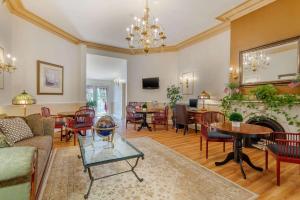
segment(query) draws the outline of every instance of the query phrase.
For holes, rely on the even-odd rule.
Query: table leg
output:
[[[144,127],[148,128],[149,131],[153,131],[152,130],[148,123],[147,122],[147,113],[143,113],[143,117],[141,125],[138,129],[137,131],[139,131]]]
[[[89,188],[87,193],[84,195],[84,199],[88,199],[89,194],[93,183],[94,181],[94,177],[92,176],[90,168],[88,168],[88,172],[90,180]]]
[[[233,160],[240,165],[240,169],[244,179],[246,179],[246,175],[245,173],[242,164],[244,160],[249,166],[258,171],[263,171],[263,169],[254,165],[246,154],[242,152],[242,137],[235,137],[234,144],[234,152],[230,152],[227,156],[224,161],[219,162],[215,162],[216,167],[217,166],[224,165],[230,161],[231,160]]]

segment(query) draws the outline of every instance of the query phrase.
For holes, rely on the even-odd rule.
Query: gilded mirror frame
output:
[[[239,81],[241,86],[254,86],[259,85],[268,84],[285,85],[291,82],[293,79],[278,80],[270,81],[264,81],[252,83],[243,83],[243,54],[246,53],[261,50],[270,48],[274,47],[279,46],[293,42],[298,42],[298,51],[297,49],[298,59],[297,57],[298,68],[297,73],[300,73],[300,36],[298,36],[296,37],[290,38],[272,43],[249,49],[242,51],[239,52]]]

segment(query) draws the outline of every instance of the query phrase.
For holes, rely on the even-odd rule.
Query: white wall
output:
[[[228,81],[228,77],[230,61],[230,31],[226,31],[215,36],[179,51],[178,56],[178,76],[182,76],[182,73],[189,72],[194,72],[195,81],[194,84],[194,95],[185,95],[185,100],[192,97],[197,97],[200,93],[203,90],[207,91],[213,98],[217,98],[224,95],[224,89],[225,85]]]
[[[10,114],[10,110],[14,110],[11,105],[11,101],[14,96],[20,93],[24,89],[34,96],[37,100],[37,105],[48,105],[59,104],[59,107],[64,107],[61,105],[66,105],[66,109],[70,108],[70,104],[78,105],[85,101],[85,92],[82,86],[85,81],[85,75],[82,69],[85,69],[85,61],[83,56],[80,55],[86,52],[86,48],[81,45],[76,45],[69,42],[22,19],[9,13],[6,7],[2,5],[0,8],[0,47],[4,48],[6,53],[10,53],[17,58],[17,70],[11,74],[5,74],[5,82],[4,89],[0,89],[0,111]],[[37,60],[40,60],[64,66],[64,95],[37,95]],[[37,106],[32,109],[36,112]],[[15,114],[19,114],[14,111],[11,111]],[[23,113],[21,109],[19,113]],[[29,113],[31,113],[29,106]]]

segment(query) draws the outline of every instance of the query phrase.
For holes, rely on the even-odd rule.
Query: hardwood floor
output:
[[[199,145],[199,136],[192,132],[184,136],[182,132],[175,133],[175,130],[170,128],[169,131],[161,130],[158,127],[157,131],[150,132],[146,130],[139,132],[133,131],[133,126],[129,125],[127,130],[123,126],[117,131],[127,138],[140,137],[149,137],[163,144],[202,165],[210,169],[232,181],[260,195],[259,199],[270,199],[274,200],[291,199],[300,199],[300,165],[281,163],[281,187],[276,185],[275,163],[273,158],[269,155],[269,170],[261,172],[255,171],[246,164],[243,164],[247,178],[245,181],[242,177],[239,166],[235,162],[230,162],[223,166],[216,167],[214,163],[217,161],[222,161],[232,148],[232,144],[226,144],[226,149],[225,153],[223,152],[222,143],[209,143],[209,157],[207,161],[205,158],[205,140],[203,141],[204,147],[202,152],[200,152]],[[254,164],[264,168],[265,159],[264,152],[253,148],[247,148],[243,151],[247,153]],[[62,147],[73,146],[72,138],[69,142],[60,141],[60,134],[56,132],[54,140],[54,147],[58,148]]]

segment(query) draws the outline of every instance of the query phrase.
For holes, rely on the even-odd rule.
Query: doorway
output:
[[[95,86],[87,85],[86,92],[86,98],[88,102],[91,101],[95,101],[96,103],[96,107],[95,112],[96,116],[100,116],[104,115],[108,113],[108,88],[106,87]]]

